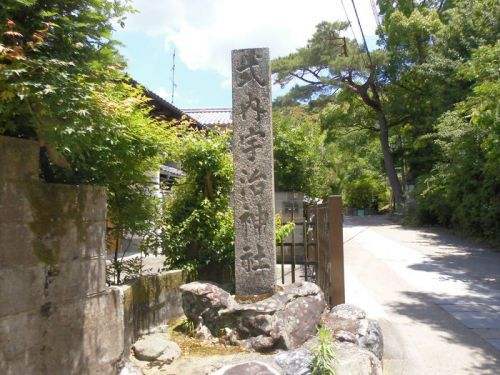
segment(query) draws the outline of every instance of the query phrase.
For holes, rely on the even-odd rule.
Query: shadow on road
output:
[[[444,295],[437,295],[430,297],[427,293],[417,292],[406,292],[405,295],[411,302],[404,302],[393,304],[389,307],[397,313],[422,322],[439,332],[441,337],[451,343],[469,347],[474,350],[475,355],[472,374],[498,375],[500,370],[500,352],[497,351],[479,336],[470,334],[470,329],[462,325],[458,320],[450,319],[450,314],[443,309],[436,309],[436,300],[440,300],[444,302],[464,304],[475,304],[485,302],[480,299],[464,296],[454,298]]]
[[[445,229],[439,228],[404,227],[393,222],[385,215],[375,215],[363,217],[345,217],[344,227],[359,226],[389,230],[412,236],[402,241],[397,241],[414,249],[419,250],[427,257],[429,261],[414,265],[412,269],[431,272],[439,272],[448,279],[467,282],[471,280],[481,284],[478,288],[485,286],[496,289],[500,291],[500,249],[494,249],[470,240],[457,237]],[[384,232],[385,235],[391,232]]]
[[[344,241],[351,250],[352,260],[368,266],[394,271],[391,281],[403,280],[402,285],[384,284],[389,292],[376,292],[387,299],[383,306],[397,322],[392,333],[395,338],[399,332],[408,332],[408,322],[423,323],[414,333],[417,337],[402,341],[394,339],[394,360],[399,358],[397,343],[405,342],[404,354],[418,349],[412,341],[418,338],[420,350],[426,350],[425,359],[441,369],[448,367],[443,361],[448,361],[456,355],[467,354],[449,365],[450,372],[470,364],[470,368],[456,373],[500,375],[500,350],[495,349],[500,338],[500,253],[472,241],[461,239],[444,230],[437,228],[405,228],[392,221],[386,216],[368,216],[364,217],[344,217]],[[417,364],[421,359],[418,352],[408,356]],[[412,362],[403,357],[401,369]],[[448,349],[448,345],[442,345],[443,341],[454,345]],[[433,339],[438,340],[433,351]],[[373,273],[363,272],[364,277]]]

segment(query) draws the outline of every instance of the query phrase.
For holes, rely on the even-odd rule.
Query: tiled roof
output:
[[[220,125],[224,127],[232,124],[232,108],[216,108],[214,109],[183,109],[184,113],[193,118],[201,124],[209,127],[210,128],[216,125]]]
[[[184,177],[186,174],[184,172],[177,168],[171,166],[165,165],[161,165],[160,168],[161,172],[170,175],[174,177]]]
[[[176,107],[172,104],[168,102],[157,94],[150,90],[146,87],[133,79],[130,79],[130,82],[134,87],[141,86],[144,91],[145,96],[149,98],[148,104],[149,104],[153,107],[149,114],[154,117],[160,117],[167,121],[174,119],[181,120],[182,117],[185,116],[192,122],[192,126],[198,129],[206,129],[207,127],[202,124],[194,118],[180,109]]]

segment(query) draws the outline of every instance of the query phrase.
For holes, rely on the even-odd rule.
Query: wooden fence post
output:
[[[331,297],[330,304],[331,307],[335,306],[339,304],[345,303],[344,263],[343,244],[343,223],[342,200],[341,196],[332,196],[328,198],[328,210],[329,250],[330,276],[330,288],[329,293]]]

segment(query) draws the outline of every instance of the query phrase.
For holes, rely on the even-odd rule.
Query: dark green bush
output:
[[[206,133],[192,130],[185,130],[179,137],[179,142],[171,157],[180,163],[187,176],[178,180],[174,186],[170,195],[166,199],[159,219],[157,232],[147,238],[144,244],[146,251],[160,249],[167,259],[166,263],[169,268],[180,268],[195,271],[208,267],[224,265],[232,266],[234,262],[234,236],[233,213],[230,203],[230,194],[233,182],[233,172],[232,159],[229,147],[230,134]]]
[[[370,208],[377,210],[383,205],[387,204],[387,189],[385,185],[375,178],[366,177],[347,184],[344,187],[344,202],[347,207],[358,208]]]

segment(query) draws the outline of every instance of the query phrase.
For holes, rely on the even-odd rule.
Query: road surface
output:
[[[383,330],[385,343],[384,372],[388,374],[495,374],[500,375],[500,253],[470,244],[442,231],[427,229],[405,229],[383,216],[346,217],[344,224],[344,244],[346,275],[346,302],[355,304],[365,309],[368,315],[379,320]]]

